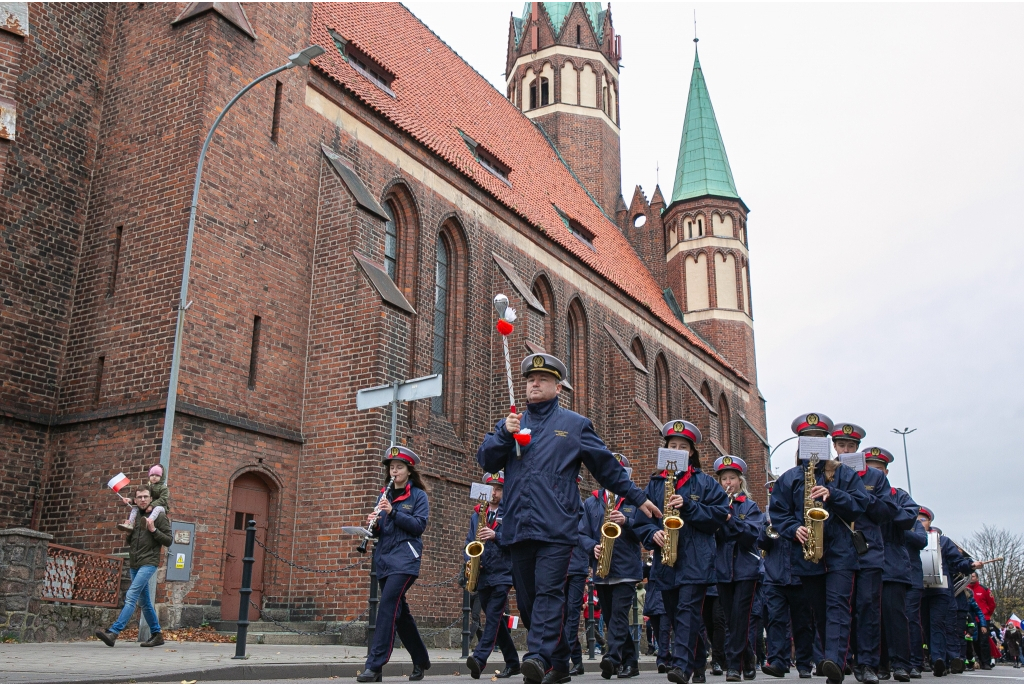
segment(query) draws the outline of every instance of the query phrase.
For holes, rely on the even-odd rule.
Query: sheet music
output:
[[[476,501],[489,501],[492,493],[493,487],[490,485],[479,483],[472,483],[470,495],[470,499]]]
[[[857,452],[840,455],[839,460],[848,467],[858,472],[866,470],[865,454],[862,452]]]
[[[800,461],[808,461],[812,454],[816,454],[819,460],[823,462],[831,459],[830,446],[828,437],[816,437],[802,436],[798,438],[798,453]]]
[[[688,467],[689,461],[689,454],[688,450],[677,450],[666,448],[659,448],[658,455],[657,470],[668,470],[668,462],[675,462],[675,470],[684,470]]]

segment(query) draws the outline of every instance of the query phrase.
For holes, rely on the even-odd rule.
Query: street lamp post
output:
[[[214,121],[203,144],[199,157],[194,182],[187,235],[182,281],[178,306],[176,327],[161,449],[160,463],[163,468],[165,480],[169,479],[169,465],[175,417],[177,389],[180,365],[185,312],[191,305],[187,298],[199,192],[204,161],[216,129],[226,114],[239,99],[261,82],[281,72],[299,66],[306,66],[314,59],[324,53],[324,49],[317,45],[313,45],[289,57],[289,62],[260,76],[240,90],[227,104]]]
[[[916,431],[918,429],[910,429],[906,427],[902,431],[898,429],[892,429],[892,432],[901,435],[903,440],[904,453],[905,457],[905,462],[908,484],[908,493],[912,496],[912,492],[910,478],[909,463],[907,454],[906,437],[909,434]]]
[[[771,466],[771,458],[775,451],[782,445],[788,442],[797,438],[799,436],[793,436],[784,440],[774,447],[770,452],[768,458],[768,470],[770,475],[774,475]]]

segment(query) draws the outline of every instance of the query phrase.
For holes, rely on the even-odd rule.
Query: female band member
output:
[[[756,546],[763,516],[757,505],[749,496],[745,475],[746,465],[744,460],[736,456],[726,455],[717,459],[714,465],[715,476],[730,498],[729,518],[717,532],[716,571],[719,597],[727,622],[725,650],[727,665],[726,682],[740,682],[742,677],[753,678],[756,668],[756,660],[748,640],[751,607],[760,573],[761,558]]]
[[[430,668],[429,657],[406,600],[406,593],[419,575],[422,546],[421,537],[427,525],[429,514],[428,499],[421,479],[415,468],[421,461],[414,452],[404,447],[392,447],[382,461],[388,470],[387,479],[393,479],[392,487],[381,500],[375,524],[371,513],[368,524],[374,527],[373,532],[378,538],[374,548],[374,556],[380,590],[380,600],[373,640],[363,673],[357,676],[357,682],[381,682],[383,666],[390,660],[396,632],[409,652],[414,665],[409,681],[423,680],[425,670]]]

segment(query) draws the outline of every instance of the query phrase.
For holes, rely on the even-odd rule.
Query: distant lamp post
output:
[[[892,429],[893,433],[901,435],[903,440],[906,470],[908,483],[908,492],[912,497],[912,492],[910,478],[909,463],[907,455],[906,436],[911,433],[916,431],[918,429],[910,429],[906,427],[902,431],[898,429]]]
[[[292,68],[306,66],[314,59],[326,51],[318,45],[313,45],[287,58],[289,62],[260,76],[240,90],[227,104],[214,121],[202,146],[198,161],[195,177],[190,211],[180,297],[177,310],[177,321],[173,351],[160,460],[166,478],[168,478],[169,464],[175,417],[176,401],[185,313],[191,305],[187,298],[199,192],[202,172],[206,155],[215,132],[225,115],[238,100],[259,83],[279,73]]]

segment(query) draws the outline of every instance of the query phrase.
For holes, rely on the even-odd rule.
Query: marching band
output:
[[[705,683],[709,654],[717,676],[724,671],[726,683],[754,679],[757,672],[783,679],[794,666],[800,679],[823,675],[829,683],[842,683],[847,675],[869,684],[892,678],[900,682],[964,671],[964,633],[971,615],[967,576],[982,565],[932,525],[934,514],[887,481],[893,455],[881,447],[860,448],[867,432],[855,423],[834,423],[821,411],[800,415],[791,424],[799,443],[794,465],[768,484],[769,506],[763,513],[749,493],[746,460],[736,455],[720,455],[710,475],[703,472],[698,450],[703,438],[694,424],[679,418],[664,424],[657,468],[642,491],[632,482],[628,459],[606,448],[590,420],[558,404],[566,365],[550,354],[530,354],[520,365],[528,402],[523,412],[512,409],[482,441],[476,459],[486,473],[469,524],[464,555],[467,589],[478,593],[486,618],[483,634],[466,663],[472,678],[479,680],[495,647],[500,648],[505,666],[496,679],[522,674],[525,683],[565,683],[584,672],[577,634],[587,579],[594,583],[607,630],[599,671],[604,679],[639,676],[638,641],[629,628],[637,587],[647,578],[647,614],[655,631],[658,670],[672,683]],[[414,660],[413,680],[421,679],[431,664],[404,596],[418,575],[429,505],[415,468],[420,458],[407,448],[392,446],[384,460],[391,478],[367,524],[373,539],[382,602],[362,681],[380,681],[397,633]],[[514,586],[520,615],[528,631],[526,653],[521,662],[509,630],[508,601]],[[578,493],[584,464],[600,485],[584,502]],[[754,651],[762,631],[762,604],[767,638],[763,658]],[[725,617],[719,624],[716,603]]]

